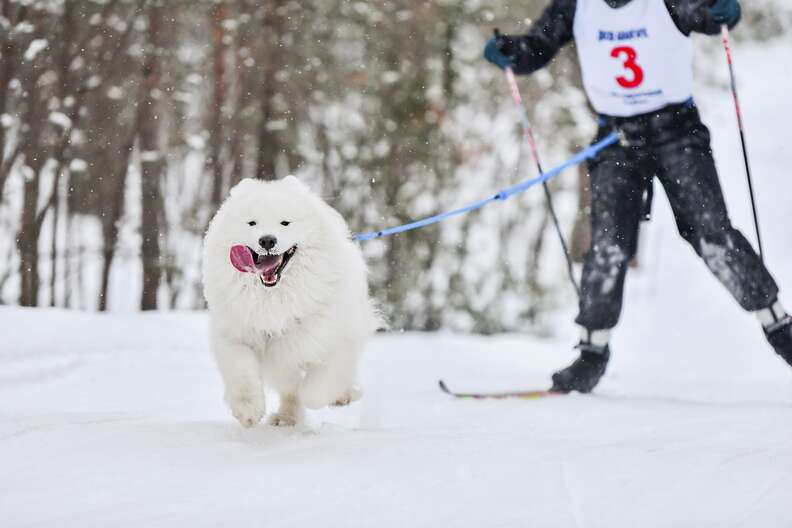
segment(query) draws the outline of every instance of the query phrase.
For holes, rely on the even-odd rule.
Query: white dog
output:
[[[345,405],[361,396],[355,385],[357,365],[365,341],[379,326],[379,318],[368,297],[366,267],[360,249],[351,239],[347,225],[339,214],[294,177],[272,182],[245,179],[235,186],[211,222],[205,238],[203,269],[204,294],[210,309],[212,346],[225,386],[225,400],[242,426],[253,427],[265,414],[264,388],[275,390],[280,396],[280,408],[268,421],[274,425],[294,425],[302,419],[303,406],[314,409],[333,404]]]

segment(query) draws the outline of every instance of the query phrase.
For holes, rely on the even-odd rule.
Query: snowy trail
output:
[[[655,219],[646,236],[645,265],[629,277],[625,317],[614,338],[614,360],[596,395],[525,401],[458,401],[438,392],[435,381],[442,376],[456,389],[544,388],[551,371],[571,361],[574,329],[563,324],[556,339],[405,334],[379,336],[370,343],[361,373],[366,397],[349,408],[315,412],[300,430],[240,429],[222,405],[222,388],[208,352],[205,314],[100,315],[61,311],[0,308],[0,521],[0,527],[55,526],[188,526],[293,527],[298,526],[601,527],[792,527],[792,372],[769,350],[755,322],[740,311],[676,234],[664,197],[658,193]],[[768,256],[788,305],[792,305],[792,246],[789,233],[790,168],[792,157],[784,127],[792,120],[785,70],[764,68],[768,56],[787,56],[787,43],[735,51]],[[705,120],[712,125],[716,154],[733,219],[746,233],[752,232],[737,138],[727,92],[708,91],[699,96]]]
[[[792,377],[772,361],[760,361],[761,383],[746,375],[722,380],[740,388],[730,393],[710,387],[708,396],[681,376],[667,372],[649,388],[624,390],[619,369],[597,397],[575,396],[537,401],[463,402],[450,399],[434,387],[439,376],[485,386],[515,386],[544,383],[546,373],[566,360],[558,352],[566,343],[506,337],[493,339],[412,335],[378,337],[371,345],[363,374],[367,397],[350,408],[312,413],[309,425],[295,432],[265,426],[243,431],[221,405],[221,387],[206,350],[206,319],[198,313],[122,317],[8,309],[0,311],[4,333],[34,322],[68,338],[56,347],[27,332],[12,339],[38,360],[32,363],[4,348],[2,363],[16,368],[4,376],[0,390],[0,518],[3,526],[169,526],[178,525],[303,526],[313,522],[331,526],[631,526],[637,518],[648,526],[789,526],[788,495],[792,457],[789,440],[792,429]],[[73,364],[35,383],[28,381],[47,354],[74,354]],[[704,353],[698,362],[700,371],[712,355]]]

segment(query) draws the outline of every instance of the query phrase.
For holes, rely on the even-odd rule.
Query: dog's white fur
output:
[[[356,370],[365,341],[379,326],[379,318],[369,299],[366,266],[359,247],[351,239],[347,225],[339,214],[293,176],[273,182],[245,179],[235,186],[210,223],[204,242],[203,272],[204,294],[210,310],[212,347],[225,384],[225,399],[233,414],[243,426],[252,427],[265,415],[265,388],[277,391],[281,402],[279,410],[268,419],[273,425],[293,425],[301,420],[304,406],[313,409],[332,404],[346,404],[360,396],[355,386]],[[273,252],[281,253],[296,245],[297,251],[287,265],[277,286],[265,287],[256,274],[239,272],[228,260],[232,245],[243,244],[262,252],[258,242],[262,235],[274,235],[279,240]]]

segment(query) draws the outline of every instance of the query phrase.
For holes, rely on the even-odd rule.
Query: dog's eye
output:
[[[287,226],[291,224],[289,223],[291,222],[283,220],[285,221],[281,221],[280,224],[283,226]]]
[[[256,221],[249,221],[248,224],[250,226],[254,226],[256,225]]]

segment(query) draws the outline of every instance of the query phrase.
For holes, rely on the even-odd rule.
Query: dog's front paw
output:
[[[268,419],[268,423],[273,426],[280,427],[291,427],[296,426],[298,422],[298,418],[292,414],[282,413],[278,412],[271,415]]]
[[[248,428],[253,427],[259,423],[265,414],[265,410],[263,401],[257,402],[249,398],[238,398],[229,403],[234,417],[239,421],[242,426]]]
[[[334,406],[345,406],[350,404],[355,401],[359,400],[362,396],[362,393],[360,389],[356,387],[352,387],[347,391],[332,404]]]

